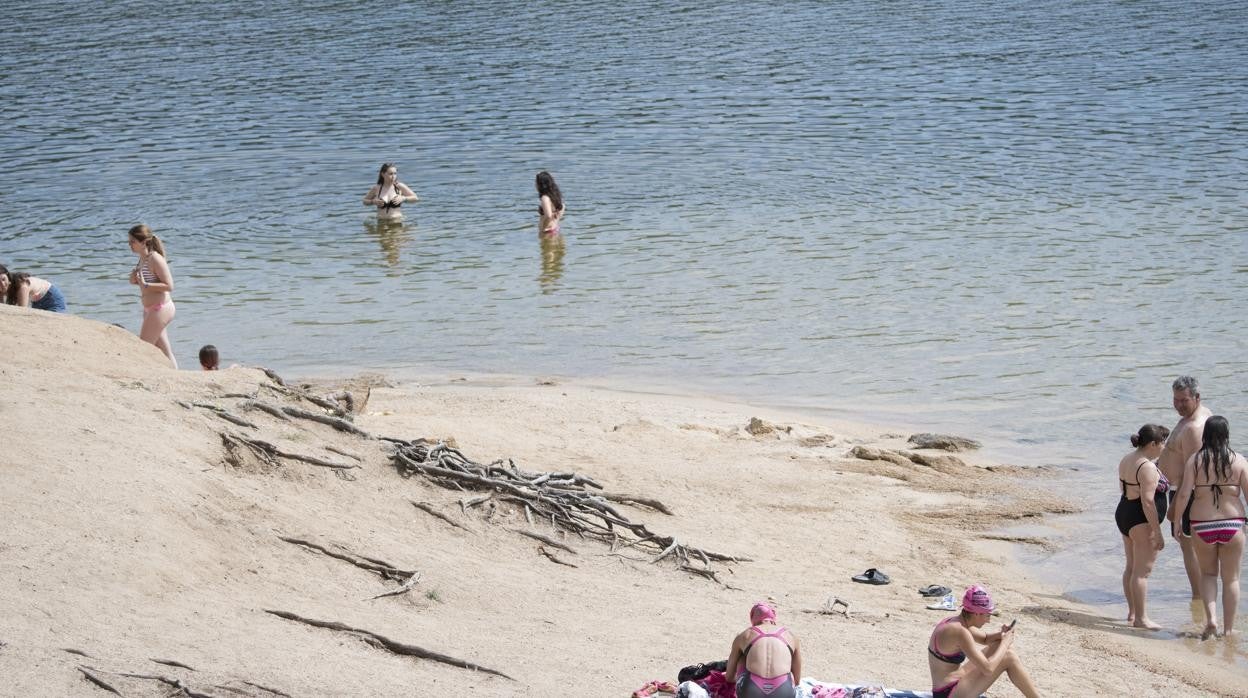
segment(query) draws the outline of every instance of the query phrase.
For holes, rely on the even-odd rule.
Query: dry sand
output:
[[[508,529],[529,527],[521,513],[503,507],[489,523],[482,508],[460,512],[462,494],[395,473],[386,442],[343,433],[307,420],[284,421],[240,406],[249,394],[275,404],[314,406],[282,393],[258,370],[234,369],[211,374],[167,369],[159,352],[121,329],[77,318],[0,306],[0,404],[3,538],[0,547],[0,694],[14,696],[108,695],[80,672],[84,667],[129,697],[166,695],[169,685],[121,674],[159,675],[201,694],[272,696],[257,684],[294,696],[347,695],[625,696],[652,678],[672,680],[682,665],[723,658],[752,601],[773,598],[782,620],[804,640],[807,674],[822,679],[925,688],[928,682],[925,642],[940,613],[924,610],[918,586],[984,583],[996,592],[1003,619],[1019,618],[1017,648],[1045,695],[1247,695],[1248,677],[1217,656],[1225,645],[1158,639],[1060,598],[1029,579],[1011,560],[1011,544],[984,537],[1009,518],[1067,509],[1031,476],[938,459],[925,464],[851,458],[851,448],[905,449],[904,437],[884,426],[830,423],[713,400],[641,394],[527,380],[469,381],[373,388],[355,423],[374,435],[451,439],[475,461],[510,458],[529,471],[576,470],[617,491],[655,497],[673,508],[674,516],[624,506],[631,518],[697,547],[753,558],[752,562],[718,566],[723,585],[659,564],[611,555],[606,545],[569,537],[575,568],[557,565],[538,553],[539,544]],[[353,626],[503,672],[510,680],[385,651],[350,634],[283,620],[266,608]],[[344,462],[357,455],[362,467],[343,473],[293,461],[267,467],[250,458],[227,464],[221,432],[247,434],[293,452]],[[408,595],[367,600],[396,586],[363,569],[283,541],[278,536],[306,539],[421,572],[421,581]],[[848,578],[870,566],[888,571],[895,583],[880,588],[853,584]],[[219,404],[256,423],[256,429],[233,425],[204,408],[179,403]],[[430,503],[472,531],[459,530],[411,506],[412,500]],[[850,602],[850,617],[812,614],[832,596]],[[792,430],[755,436],[744,429],[752,416]],[[1005,683],[991,695],[1018,695]]]

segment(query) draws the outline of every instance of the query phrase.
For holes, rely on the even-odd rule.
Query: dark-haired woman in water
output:
[[[1130,437],[1135,449],[1123,457],[1118,464],[1118,481],[1122,492],[1115,514],[1115,521],[1123,539],[1126,561],[1122,582],[1128,606],[1128,622],[1136,627],[1156,630],[1161,627],[1148,619],[1145,609],[1147,581],[1159,552],[1165,546],[1160,525],[1166,514],[1168,484],[1156,464],[1170,430],[1162,425],[1146,424]]]
[[[561,220],[566,210],[560,190],[553,177],[549,172],[543,170],[536,175],[536,188],[539,195],[539,228],[540,234],[553,236],[559,234]]]
[[[403,203],[414,202],[419,200],[417,195],[405,184],[398,181],[398,173],[396,164],[386,162],[382,164],[379,170],[377,182],[368,192],[363,200],[364,205],[376,206],[378,219],[402,219],[400,208]]]
[[[49,281],[21,272],[12,272],[0,264],[0,300],[5,304],[63,313],[67,310],[65,298],[58,288]]]
[[[1193,546],[1201,572],[1200,594],[1206,618],[1206,626],[1202,635],[1205,640],[1218,632],[1215,619],[1218,579],[1222,580],[1223,623],[1222,632],[1231,635],[1239,600],[1239,576],[1245,544],[1244,528],[1248,517],[1244,500],[1248,482],[1248,461],[1229,447],[1229,424],[1224,416],[1211,416],[1205,423],[1202,435],[1202,447],[1185,462],[1182,484],[1174,504],[1178,512],[1191,501],[1190,522]]]

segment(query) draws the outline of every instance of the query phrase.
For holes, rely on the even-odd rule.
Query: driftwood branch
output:
[[[152,662],[168,666],[186,669],[190,671],[196,671],[195,669],[183,663],[173,660],[154,658],[148,658]]]
[[[313,412],[290,406],[284,406],[279,408],[289,416],[309,420],[328,425],[338,430],[369,438],[371,438],[368,433],[346,420],[341,418]]]
[[[265,402],[253,399],[251,399],[241,404],[244,410],[259,410],[269,414],[282,421],[290,421],[290,417],[285,414],[280,408]]]
[[[644,506],[670,516],[674,513],[663,503],[655,499],[635,495],[605,492],[601,492],[597,495],[612,502],[639,505]]]
[[[265,612],[284,619],[326,629],[354,634],[370,644],[387,650],[395,654],[426,659],[457,667],[486,673],[511,680],[516,680],[503,672],[416,646],[396,641],[370,631],[352,627],[335,621],[325,621],[306,618],[288,612],[277,610],[266,610]]]

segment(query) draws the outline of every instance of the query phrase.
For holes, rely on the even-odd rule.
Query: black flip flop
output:
[[[934,585],[930,585],[917,591],[924,597],[942,597],[950,593],[952,591],[947,587]]]
[[[876,585],[885,585],[891,582],[890,577],[882,572],[875,568],[870,568],[862,574],[852,577],[851,580],[855,582]]]

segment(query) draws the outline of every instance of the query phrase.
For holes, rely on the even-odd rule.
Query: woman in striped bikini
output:
[[[1222,634],[1231,634],[1239,600],[1239,573],[1245,545],[1244,527],[1248,517],[1244,499],[1248,481],[1248,462],[1229,447],[1229,423],[1223,416],[1211,416],[1204,425],[1201,448],[1185,464],[1182,485],[1175,501],[1179,512],[1191,501],[1191,531],[1195,535],[1194,546],[1201,573],[1200,594],[1207,622],[1201,638],[1206,639],[1218,633],[1215,617],[1218,580],[1222,580],[1223,623]]]
[[[140,224],[131,228],[128,235],[130,248],[139,258],[130,275],[130,283],[140,286],[143,309],[143,321],[139,336],[142,340],[154,345],[162,351],[176,369],[177,363],[172,351],[166,327],[172,322],[176,311],[171,296],[173,288],[173,278],[165,257],[165,249],[160,239],[152,233],[148,226]]]

